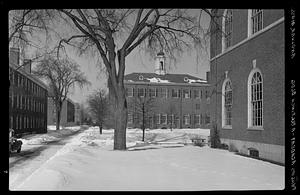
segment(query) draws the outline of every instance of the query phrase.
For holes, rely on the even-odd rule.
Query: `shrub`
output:
[[[229,146],[229,151],[232,152],[238,152],[238,150],[234,144],[232,143],[230,143]]]
[[[217,125],[215,124],[213,124],[213,128],[212,135],[210,137],[211,147],[214,148],[219,148],[221,147],[221,143],[218,128],[217,130]]]

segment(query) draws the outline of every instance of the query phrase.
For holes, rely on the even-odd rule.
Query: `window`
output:
[[[145,97],[145,89],[143,88],[138,88],[138,97]]]
[[[206,125],[210,124],[210,118],[209,114],[206,114],[205,117],[205,123]]]
[[[183,118],[183,122],[185,125],[189,125],[190,123],[190,115],[184,115]]]
[[[199,110],[200,108],[200,104],[196,104],[196,110]]]
[[[225,29],[224,34],[225,44],[225,48],[227,48],[231,46],[232,44],[232,10],[228,10],[226,11],[225,20],[225,27],[224,25]]]
[[[18,115],[17,117],[16,115],[16,129],[20,128],[19,127],[19,123],[18,125],[19,119]]]
[[[232,84],[230,80],[228,79],[226,79],[223,84],[222,91],[223,96],[222,97],[222,111],[223,109],[222,116],[223,120],[222,121],[222,126],[225,127],[231,127],[232,125],[232,105],[233,101],[232,96]]]
[[[160,114],[156,114],[155,117],[156,124],[160,124]]]
[[[251,11],[251,24],[252,34],[253,34],[261,30],[263,26],[263,16],[262,9],[254,9],[252,10]]]
[[[162,114],[160,118],[160,124],[167,124],[167,114]]]
[[[172,115],[168,115],[167,119],[167,123],[170,124],[174,125],[174,114],[170,114]]]
[[[177,89],[172,89],[172,96],[173,98],[177,98],[180,97],[179,94],[179,90]]]
[[[195,115],[195,116],[194,120],[196,125],[200,125],[200,115]]]
[[[133,116],[130,112],[128,115],[128,124],[132,124],[133,122]]]
[[[162,92],[161,97],[166,98],[167,98],[168,94],[168,92],[167,88],[162,88],[161,94]]]
[[[194,90],[194,98],[199,99],[200,97],[200,91],[198,90]]]
[[[150,88],[149,91],[149,97],[157,97],[157,93],[155,92],[157,92],[156,89],[157,88]]]
[[[205,97],[207,100],[208,96],[208,91],[206,89],[205,93]]]
[[[183,98],[190,98],[190,95],[191,91],[190,90],[184,89],[183,92]]]
[[[251,72],[248,79],[248,127],[255,127],[262,128],[263,124],[263,80],[261,72],[256,68],[254,68]]]

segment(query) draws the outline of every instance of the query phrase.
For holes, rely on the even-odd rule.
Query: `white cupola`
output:
[[[159,75],[165,75],[166,73],[165,57],[163,52],[161,50],[157,55],[155,59],[155,73]]]

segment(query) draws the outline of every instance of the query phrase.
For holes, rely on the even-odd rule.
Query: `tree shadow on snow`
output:
[[[134,146],[130,147],[126,150],[131,151],[139,151],[143,150],[156,149],[171,148],[183,147],[183,145],[175,145],[171,146],[163,145],[159,146],[155,145],[156,146],[145,146],[147,147],[143,146],[142,147],[140,146],[135,147],[137,146]]]

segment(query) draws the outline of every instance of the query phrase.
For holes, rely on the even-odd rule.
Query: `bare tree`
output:
[[[79,65],[72,61],[67,59],[58,60],[51,56],[46,56],[42,62],[38,64],[33,72],[33,74],[47,81],[51,90],[52,90],[53,94],[52,98],[55,104],[56,112],[56,130],[59,130],[61,111],[63,102],[66,100],[70,92],[70,88],[77,84],[81,88],[89,83],[89,82],[84,75],[80,70]]]
[[[75,10],[70,10],[60,9],[61,17],[75,28],[74,33],[68,37],[63,39],[59,43],[59,49],[65,43],[72,45],[77,45],[77,48],[84,50],[90,48],[96,49],[104,64],[108,75],[108,85],[110,98],[113,102],[116,119],[114,141],[114,149],[121,150],[126,150],[127,103],[125,96],[124,81],[125,65],[126,57],[135,49],[139,46],[152,54],[156,53],[158,50],[162,50],[172,59],[177,59],[174,57],[195,45],[197,49],[201,49],[205,39],[205,29],[201,28],[199,20],[199,14],[191,14],[191,11],[180,9],[141,9],[137,10],[129,9],[111,9],[105,10],[95,9],[83,10],[79,9]],[[203,10],[210,15],[210,10]]]
[[[42,33],[49,39],[48,33],[52,30],[49,24],[54,21],[55,16],[55,12],[52,10],[38,10],[27,9],[23,10],[13,10],[9,11],[9,43],[10,47],[17,47],[21,49],[25,54],[24,50],[28,47],[34,47],[38,49],[41,49],[40,45],[35,42],[39,40],[38,36],[34,36]]]
[[[107,97],[106,92],[104,89],[100,89],[92,94],[93,95],[90,95],[87,101],[88,103],[90,112],[92,116],[99,128],[100,134],[102,134],[102,129],[106,118],[107,118],[109,106]]]
[[[143,140],[144,142],[145,134],[145,130],[148,126],[149,129],[150,125],[149,116],[152,116],[155,106],[154,98],[150,97],[135,97],[129,101],[129,107],[128,105],[129,111],[134,115],[132,116],[137,117],[133,119],[139,123],[137,124],[141,124],[141,128],[143,132],[142,142]]]

